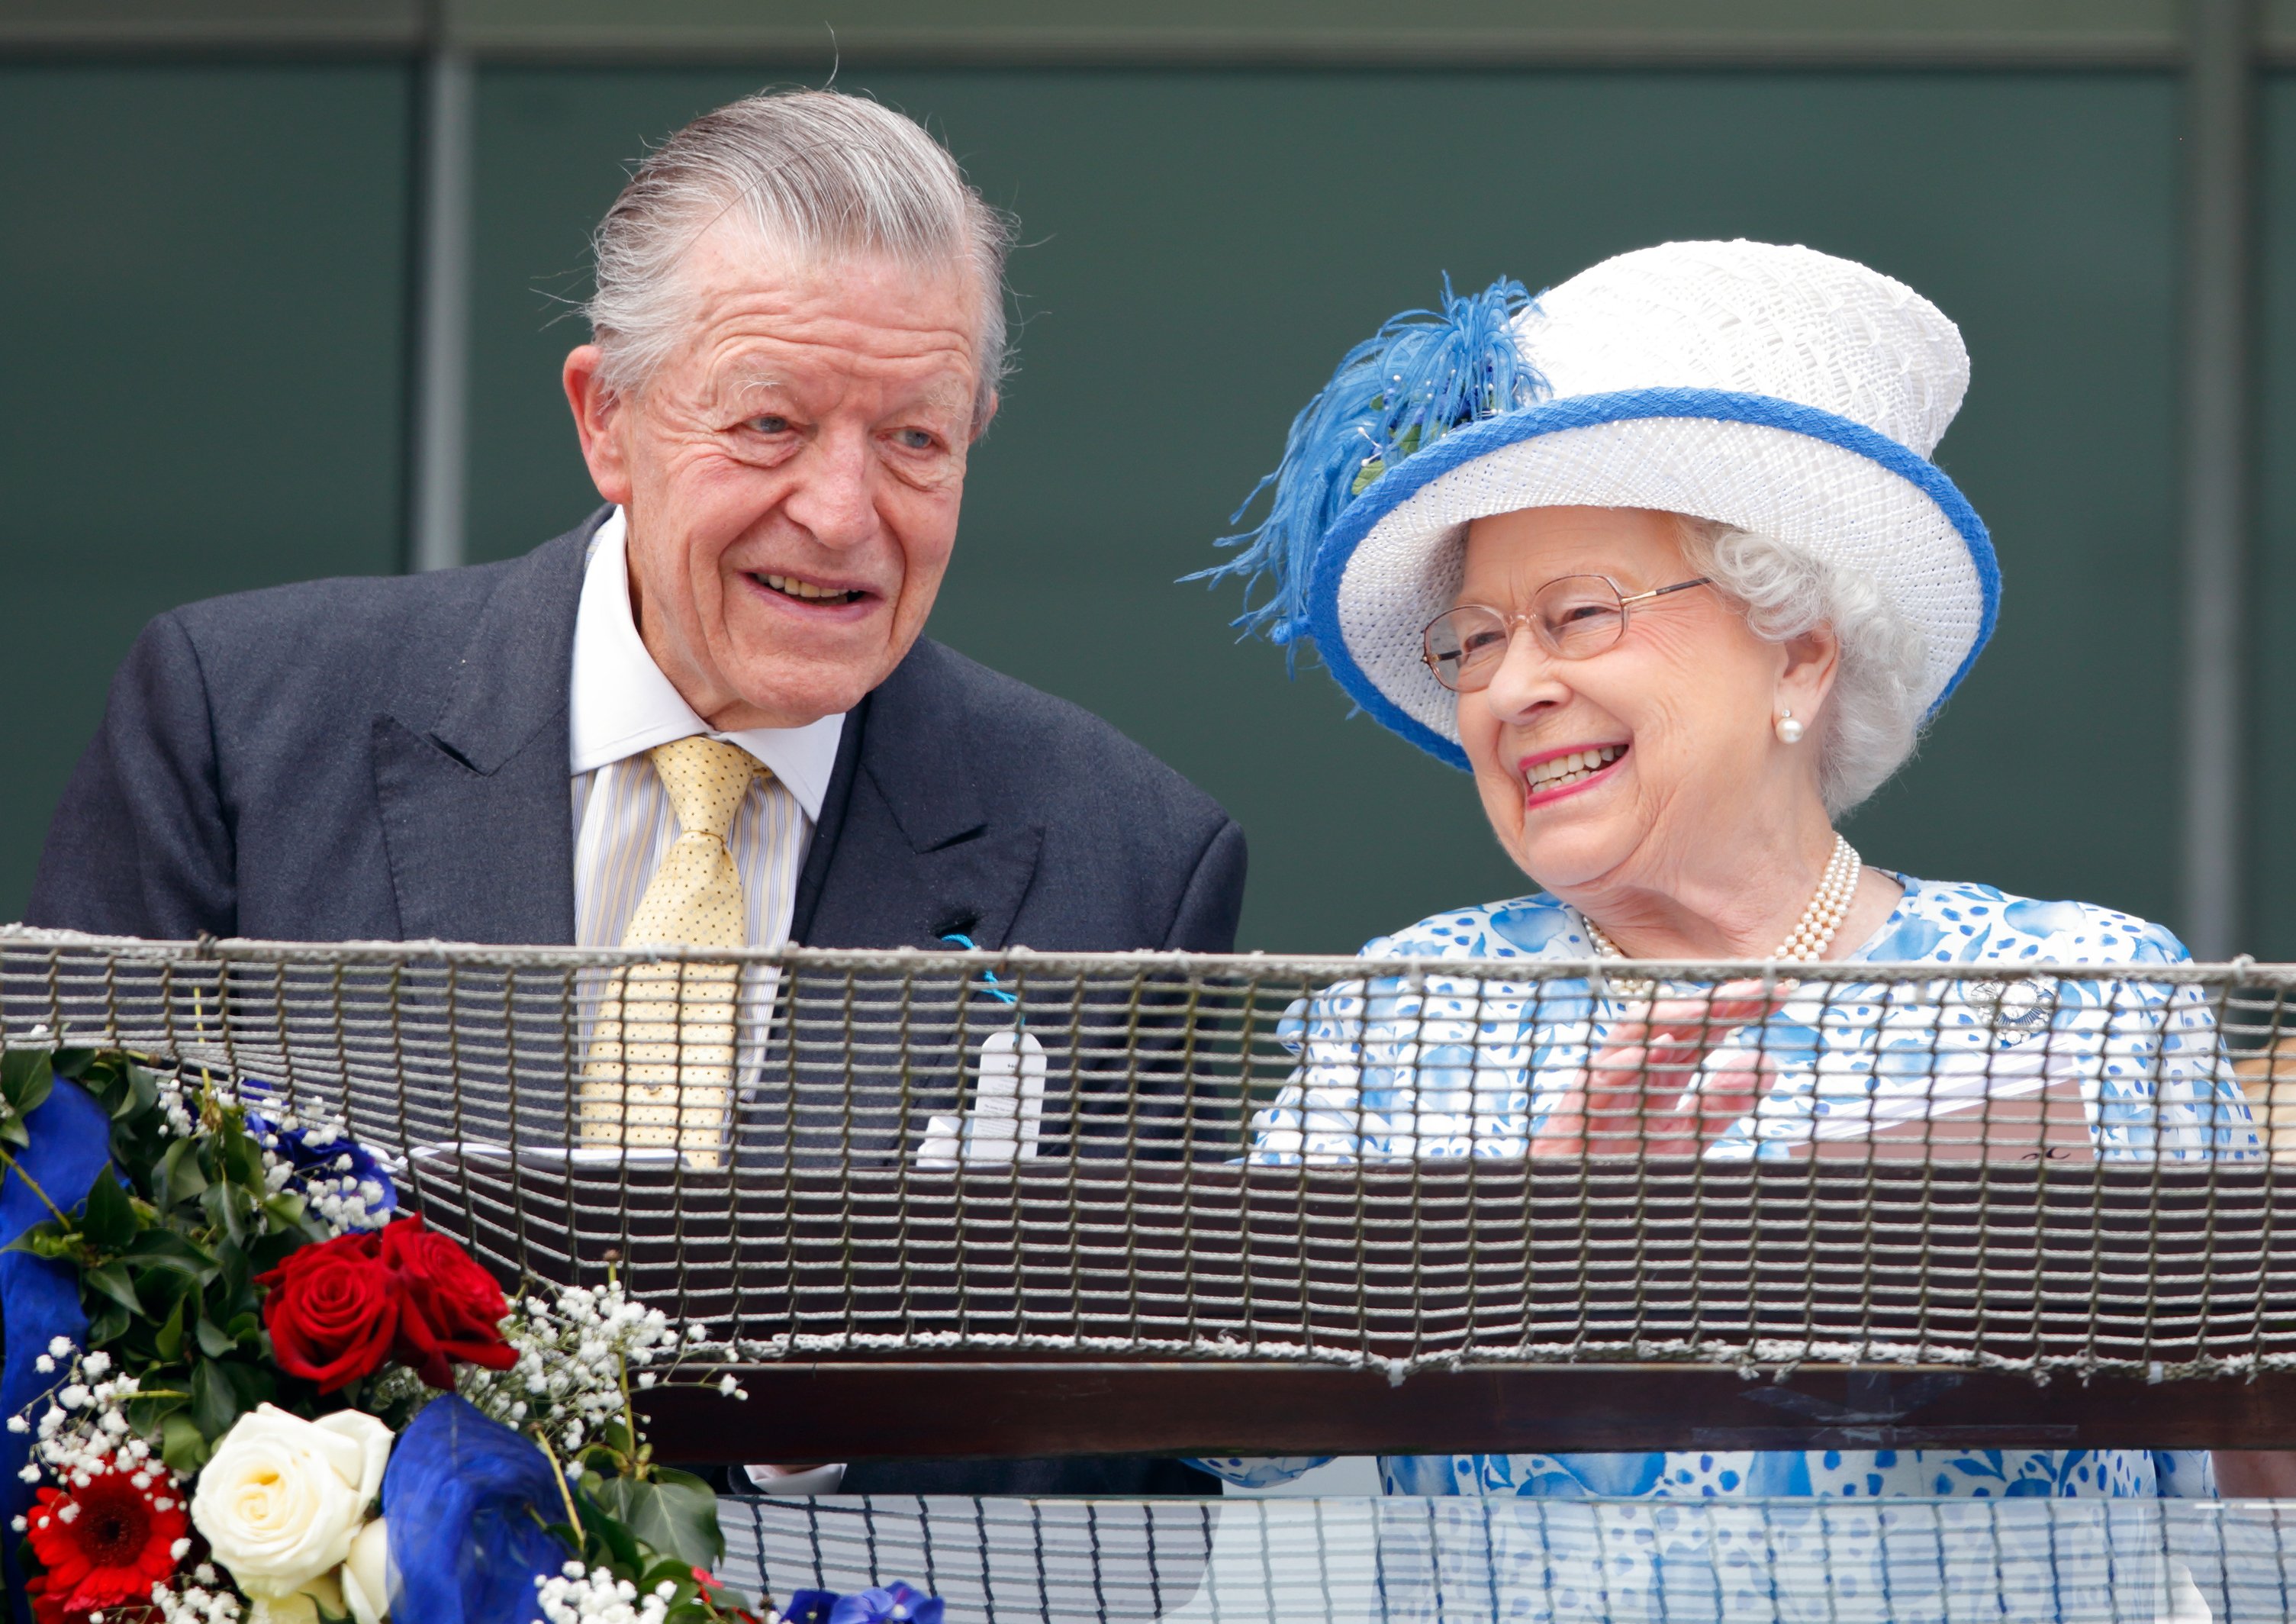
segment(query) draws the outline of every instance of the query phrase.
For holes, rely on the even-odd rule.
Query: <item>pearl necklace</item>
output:
[[[1862,873],[1862,858],[1846,839],[1837,833],[1834,847],[1818,888],[1787,938],[1768,957],[1780,962],[1813,963],[1821,961],[1833,942],[1850,906]],[[1628,956],[1596,923],[1582,913],[1578,917],[1599,958],[1625,960]],[[1646,980],[1614,980],[1611,984],[1620,995],[1630,997],[1648,997],[1656,984]]]

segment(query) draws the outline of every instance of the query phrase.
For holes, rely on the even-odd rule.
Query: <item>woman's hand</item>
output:
[[[1708,996],[1656,999],[1643,1016],[1614,1024],[1609,1043],[1578,1070],[1532,1141],[1530,1154],[1542,1157],[1695,1155],[1752,1108],[1775,1068],[1775,1056],[1749,1050],[1723,1054],[1706,1071],[1703,1087],[1690,1093],[1702,1067],[1734,1030],[1782,1007],[1792,988],[1783,983],[1766,992],[1759,981],[1742,980],[1718,986]]]

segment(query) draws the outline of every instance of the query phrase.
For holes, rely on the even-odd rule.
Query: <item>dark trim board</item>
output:
[[[1382,1373],[1261,1362],[1117,1363],[1089,1361],[934,1362],[912,1358],[753,1366],[740,1373],[746,1402],[687,1387],[639,1395],[660,1456],[703,1462],[914,1457],[1578,1452],[1669,1448],[2296,1448],[2296,1374],[2152,1382],[2105,1377],[2037,1383],[2020,1373],[1806,1365],[1784,1380],[1748,1380],[1728,1368],[1698,1366],[1494,1366],[1415,1374],[1396,1385]]]
[[[2185,31],[2176,27],[1920,27],[1589,26],[1445,27],[1192,25],[1118,21],[836,27],[817,20],[795,26],[714,22],[660,13],[607,21],[556,16],[513,21],[427,17],[420,7],[386,4],[277,12],[231,5],[96,8],[49,0],[0,10],[0,58],[406,59],[447,52],[496,66],[743,67],[809,75],[844,70],[1683,70],[2184,71],[2193,57]],[[2296,32],[2282,26],[2258,42],[2267,64],[2296,61]]]

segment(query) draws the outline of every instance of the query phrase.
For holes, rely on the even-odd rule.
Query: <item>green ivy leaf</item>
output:
[[[172,1144],[160,1161],[153,1179],[154,1200],[163,1210],[197,1198],[209,1187],[209,1181],[200,1164],[197,1139],[178,1139]]]
[[[234,1241],[226,1239],[212,1247],[217,1267],[213,1282],[234,1300],[252,1297],[252,1279],[260,1271],[254,1267],[242,1246]]]
[[[234,1126],[217,1134],[223,1177],[248,1192],[259,1202],[269,1194],[259,1145],[249,1136]]]
[[[88,1346],[101,1347],[117,1341],[127,1333],[131,1319],[130,1311],[117,1303],[107,1303],[90,1316],[86,1340]]]
[[[20,1119],[29,1114],[50,1095],[53,1083],[53,1071],[50,1054],[42,1050],[11,1050],[0,1054],[0,1099],[4,1099],[11,1113]]]
[[[144,1279],[166,1283],[160,1289],[175,1292],[197,1290],[217,1274],[217,1261],[188,1238],[161,1227],[144,1229],[121,1255],[121,1261],[139,1270],[139,1288]]]
[[[624,1524],[636,1539],[693,1567],[712,1567],[724,1554],[725,1542],[718,1521],[716,1495],[701,1479],[672,1469],[659,1469],[652,1480],[621,1477],[603,1479],[594,1495],[602,1509]]]
[[[229,1332],[217,1326],[202,1313],[196,1321],[196,1335],[199,1347],[208,1357],[219,1358],[230,1353],[237,1345],[238,1338]]]
[[[117,1262],[111,1262],[84,1270],[82,1276],[83,1285],[106,1297],[133,1316],[142,1316],[144,1312],[144,1305],[125,1267]]]
[[[201,1208],[211,1225],[231,1242],[243,1244],[246,1238],[246,1226],[242,1199],[233,1185],[226,1180],[218,1180],[211,1183],[200,1198]]]
[[[93,1055],[82,1069],[77,1079],[86,1091],[104,1110],[108,1116],[116,1116],[118,1105],[125,1088],[122,1062],[119,1055],[106,1053]]]
[[[307,1224],[287,1230],[268,1229],[250,1238],[244,1251],[250,1276],[280,1266],[289,1254],[303,1246],[325,1238],[326,1231]]]
[[[145,1067],[130,1063],[125,1069],[125,1086],[111,1111],[115,1121],[132,1119],[154,1108],[159,1101],[156,1076]]]
[[[132,1272],[131,1280],[143,1308],[145,1335],[155,1335],[157,1327],[176,1315],[181,1306],[189,1301],[196,1310],[199,1293],[196,1279],[176,1270],[144,1269]]]
[[[248,1365],[212,1358],[201,1360],[193,1369],[192,1380],[193,1417],[204,1437],[211,1442],[219,1439],[242,1414],[273,1396],[275,1383],[269,1373]]]
[[[178,1411],[167,1416],[161,1423],[162,1459],[170,1469],[180,1473],[189,1474],[196,1472],[205,1464],[212,1451],[208,1441],[191,1415]]]
[[[669,1582],[678,1589],[682,1595],[695,1593],[699,1587],[693,1576],[693,1565],[674,1556],[664,1556],[647,1567],[636,1582],[641,1593],[651,1593],[661,1583]]]
[[[117,1252],[125,1250],[135,1237],[141,1226],[129,1195],[120,1185],[108,1162],[98,1173],[86,1195],[79,1226],[89,1244],[102,1251]]]
[[[154,1348],[160,1357],[172,1363],[182,1358],[188,1322],[192,1313],[192,1299],[185,1297],[177,1300],[173,1308],[160,1324],[153,1340]]]
[[[188,1370],[145,1370],[141,1380],[152,1385],[152,1391],[141,1391],[128,1401],[127,1413],[131,1426],[139,1436],[160,1437],[166,1417],[185,1410],[189,1399],[183,1395],[188,1379]]]
[[[585,1473],[583,1493],[576,1497],[577,1508],[583,1523],[586,1547],[594,1563],[601,1561],[634,1580],[644,1554],[630,1530],[621,1521],[600,1506],[595,1496],[607,1481],[594,1473]]]

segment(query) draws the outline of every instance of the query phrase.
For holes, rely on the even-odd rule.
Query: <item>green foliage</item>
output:
[[[575,1503],[582,1523],[578,1532],[560,1524],[554,1530],[578,1552],[590,1569],[604,1568],[647,1595],[666,1582],[673,1587],[666,1624],[727,1624],[753,1618],[742,1596],[722,1585],[706,1584],[695,1573],[722,1554],[723,1543],[716,1520],[714,1497],[700,1479],[658,1468],[652,1481],[586,1472]],[[692,1542],[684,1546],[663,1544],[664,1539]]]
[[[656,1467],[648,1480],[625,1476],[602,1477],[594,1472],[586,1474],[585,1486],[600,1507],[625,1525],[637,1539],[664,1554],[678,1557],[690,1566],[710,1567],[723,1557],[725,1544],[718,1521],[715,1494],[701,1479],[671,1469]]]
[[[274,1193],[266,1178],[262,1149],[246,1128],[243,1111],[194,1077],[174,1079],[199,1131],[184,1138],[170,1122],[160,1076],[135,1056],[66,1049],[51,1054],[15,1050],[0,1058],[0,1141],[64,1077],[83,1087],[111,1118],[110,1163],[64,1218],[36,1226],[15,1243],[20,1249],[70,1264],[80,1275],[89,1348],[102,1347],[142,1384],[130,1419],[161,1443],[170,1466],[194,1470],[241,1415],[291,1386],[307,1413],[337,1407],[277,1371],[262,1324],[258,1276],[299,1246],[326,1239],[330,1233],[293,1193]]]
[[[299,1247],[329,1240],[332,1232],[293,1192],[274,1192],[243,1109],[202,1076],[163,1077],[131,1054],[61,1050],[0,1053],[0,1153],[29,1144],[24,1121],[63,1077],[81,1086],[110,1117],[110,1161],[86,1192],[47,1192],[70,1210],[25,1232],[14,1247],[75,1269],[89,1324],[84,1345],[109,1353],[117,1370],[139,1380],[127,1418],[173,1471],[195,1474],[240,1416],[267,1400],[309,1417],[344,1407],[365,1408],[398,1431],[424,1396],[402,1371],[330,1396],[278,1369],[263,1321],[258,1277]],[[573,1496],[581,1528],[558,1528],[571,1549],[648,1592],[670,1584],[669,1624],[734,1624],[753,1618],[739,1595],[695,1576],[724,1554],[714,1495],[701,1479],[653,1464],[627,1407],[584,1452],[584,1490]]]
[[[24,1120],[45,1100],[53,1089],[53,1073],[50,1055],[45,1052],[19,1050],[0,1054],[0,1142],[20,1149],[29,1146],[29,1139]]]

